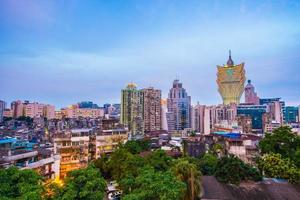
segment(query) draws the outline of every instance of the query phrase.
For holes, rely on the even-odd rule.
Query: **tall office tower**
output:
[[[239,104],[240,103],[240,99],[243,93],[245,80],[246,79],[245,74],[244,63],[238,64],[239,65],[234,65],[234,63],[231,57],[231,53],[229,50],[229,58],[226,65],[221,66],[217,66],[217,78],[218,90],[223,100],[223,104],[227,105],[231,103]]]
[[[121,91],[121,123],[129,128],[129,130],[132,136],[139,135],[143,135],[144,133],[144,122],[143,118],[144,112],[144,101],[143,103],[144,97],[143,92],[138,90],[136,85],[132,83],[129,83],[126,88]]]
[[[255,91],[255,87],[251,84],[251,80],[248,80],[248,83],[245,88],[245,103],[249,104],[258,105],[259,105],[259,97],[258,97],[256,92]]]
[[[211,128],[210,119],[210,108],[204,105],[201,105],[197,104],[194,108],[194,114],[193,112],[195,119],[195,130],[203,134],[209,134],[210,132],[210,126]]]
[[[285,111],[285,122],[288,123],[294,123],[299,121],[299,107],[293,106],[286,106]]]
[[[186,128],[190,128],[191,126],[191,97],[187,95],[187,94],[186,90],[182,87],[182,83],[179,82],[179,80],[174,80],[173,85],[173,86],[170,90],[167,104],[169,115],[173,115],[168,117],[170,121],[171,120],[174,120],[174,127],[169,126],[169,131],[174,131],[183,130]],[[169,125],[173,124],[168,122]]]
[[[3,120],[4,112],[6,105],[6,103],[4,101],[0,100],[0,122],[4,121]]]
[[[281,106],[279,101],[276,101],[270,104],[269,105],[270,113],[273,120],[277,123],[278,123],[282,124],[283,122],[283,113],[281,111]]]
[[[173,113],[174,112],[171,112],[167,111],[166,113],[167,125],[168,129],[167,127],[168,132],[176,130],[175,129],[175,121],[174,117],[175,117]]]
[[[98,105],[93,103],[94,102],[88,101],[81,101],[83,102],[79,102],[78,105],[79,108],[85,108],[96,109],[100,107]]]
[[[271,120],[281,124],[285,122],[285,102],[280,100],[282,98],[267,98],[263,99],[260,99],[260,104],[263,105],[267,105],[268,107],[268,111],[270,114]]]
[[[242,116],[242,115],[251,117],[251,123],[252,129],[261,130],[264,128],[263,123],[263,118],[265,113],[267,113],[267,110],[268,106],[266,105],[250,105],[240,104],[237,109],[237,112],[238,116]]]
[[[154,89],[153,87],[151,87],[141,90],[143,92],[144,100],[144,128],[145,132],[149,132],[160,131],[161,129],[162,122],[161,113],[161,90]]]
[[[161,120],[162,122],[161,129],[165,131],[168,131],[167,115],[167,101],[166,99],[162,99],[161,102]]]
[[[15,101],[11,103],[11,107],[13,118],[17,118],[24,115],[24,107],[22,101],[18,100],[16,101]]]

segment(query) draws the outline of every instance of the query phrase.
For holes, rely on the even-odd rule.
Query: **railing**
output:
[[[53,163],[57,160],[58,160],[60,156],[58,155],[54,155],[56,156],[53,156],[49,158],[43,159],[33,163],[30,163],[25,167],[21,169],[33,169],[41,167],[47,164]]]

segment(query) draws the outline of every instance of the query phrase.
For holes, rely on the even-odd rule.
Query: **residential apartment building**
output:
[[[90,149],[90,137],[92,134],[92,129],[73,129],[72,131],[56,135],[53,140],[54,142],[54,150],[55,154],[59,154],[61,156],[60,169],[60,179],[64,179],[69,171],[86,167],[91,158]]]
[[[144,95],[143,91],[139,90],[138,90],[136,85],[132,83],[129,83],[126,88],[121,91],[121,123],[126,126],[129,130],[132,136],[143,135],[144,133]]]
[[[144,100],[143,99],[144,105],[144,128],[145,132],[151,132],[160,131],[162,128],[162,124],[161,105],[161,90],[154,89],[153,87],[149,87],[151,88],[142,89]]]

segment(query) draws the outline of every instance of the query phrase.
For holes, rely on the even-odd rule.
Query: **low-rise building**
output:
[[[61,155],[60,170],[60,179],[64,179],[69,171],[70,171],[86,167],[91,157],[90,152],[90,137],[92,134],[92,129],[75,129],[68,132],[54,136],[54,153]]]
[[[96,158],[102,157],[101,156],[101,154],[106,153],[104,154],[111,153],[117,148],[119,144],[124,144],[128,139],[128,129],[126,128],[118,128],[114,129],[102,130],[100,134],[96,136]]]
[[[19,141],[15,138],[4,138],[0,140],[0,168],[7,168],[13,166],[15,166],[21,169],[32,169],[38,172],[42,176],[47,179],[52,179],[59,178],[59,173],[60,155],[54,154],[53,149],[49,148],[40,148],[36,145],[32,145],[32,144],[26,141]]]

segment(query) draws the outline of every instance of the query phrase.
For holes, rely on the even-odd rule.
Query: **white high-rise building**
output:
[[[161,104],[161,118],[162,126],[161,124],[162,130],[168,131],[167,115],[167,101],[166,99],[162,99]]]

